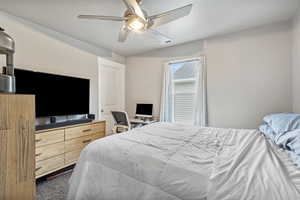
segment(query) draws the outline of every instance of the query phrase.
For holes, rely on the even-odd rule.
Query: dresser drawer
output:
[[[79,150],[68,152],[65,154],[65,163],[66,165],[69,164],[76,162],[79,158],[80,154],[82,150],[81,148],[80,150]]]
[[[60,155],[64,153],[64,142],[59,142],[61,143],[57,143],[40,147],[36,148],[36,152],[35,157],[36,155],[36,161],[39,161],[47,159],[54,156]]]
[[[69,152],[77,150],[81,150],[82,149],[93,140],[92,135],[88,136],[77,138],[70,140],[65,141],[65,152]]]
[[[65,141],[64,140],[64,136],[65,132],[62,128],[62,130],[49,131],[41,133],[39,133],[35,134],[35,143],[36,147],[38,147],[42,146],[56,143]]]
[[[92,125],[84,125],[86,126],[81,126],[70,128],[65,129],[65,139],[67,140],[80,137],[90,135],[92,134]]]
[[[105,137],[105,133],[104,132],[100,133],[102,132],[94,134],[92,136],[93,140],[99,139]]]
[[[92,129],[93,127],[93,133],[96,133],[105,132],[105,123],[103,122],[99,123],[97,123],[93,124]]]
[[[36,165],[36,171],[35,169],[36,176],[38,176],[42,175],[46,173],[62,167],[64,166],[64,155],[60,155],[60,156],[53,157],[49,159],[37,162]]]

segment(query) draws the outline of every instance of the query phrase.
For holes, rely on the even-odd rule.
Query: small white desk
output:
[[[157,122],[157,120],[144,120],[146,121],[139,119],[130,119],[130,123],[134,125],[141,126],[147,125]]]

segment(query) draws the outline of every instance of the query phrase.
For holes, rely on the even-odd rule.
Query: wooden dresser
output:
[[[35,160],[36,158],[36,171],[35,169],[36,178],[38,178],[66,167],[76,163],[76,162],[79,157],[80,153],[85,146],[94,140],[105,137],[105,121],[94,121],[94,122],[52,129],[37,131],[35,135],[36,147]]]

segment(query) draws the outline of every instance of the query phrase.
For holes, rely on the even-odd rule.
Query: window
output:
[[[173,122],[185,124],[191,124],[199,126],[207,126],[207,115],[206,92],[206,76],[205,57],[203,56],[196,59],[184,60],[185,61],[167,62],[164,68],[161,101],[160,122]]]
[[[195,123],[194,122],[195,111],[196,106],[197,86],[197,81],[200,64],[200,60],[187,60],[189,61],[170,63],[169,65],[172,74],[171,79],[173,91],[172,90],[173,106],[173,120],[178,123],[191,124]]]

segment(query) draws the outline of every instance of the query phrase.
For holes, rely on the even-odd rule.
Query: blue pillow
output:
[[[266,123],[262,124],[259,128],[259,129],[263,134],[264,132],[264,134],[267,138],[272,140],[273,142],[275,139],[275,135],[276,135],[272,128],[267,124]]]
[[[265,122],[272,128],[276,135],[280,135],[285,133],[286,132],[294,130],[300,128],[300,114],[288,113],[280,113],[278,114],[274,114],[268,115],[263,118],[264,122]]]
[[[300,114],[286,113],[278,113],[280,114],[275,114],[269,115],[264,117],[264,124],[259,127],[260,131],[264,133],[265,136],[269,138],[276,144],[280,147],[288,151],[291,158],[296,166],[300,167]]]
[[[280,146],[280,147],[289,151],[295,152],[295,153],[300,155],[300,129],[297,129],[297,130],[286,132],[285,134],[279,135],[275,138],[275,143]]]

